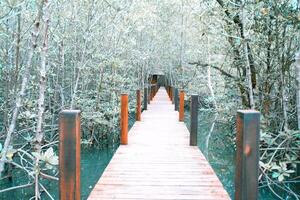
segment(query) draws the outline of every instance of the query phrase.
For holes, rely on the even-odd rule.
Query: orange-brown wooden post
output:
[[[65,110],[60,113],[59,126],[59,200],[80,200],[80,139],[81,135],[80,131],[81,127],[80,122],[80,111],[76,110]]]
[[[173,100],[173,87],[170,87],[170,100],[172,101],[172,105],[174,103]]]
[[[151,87],[150,98],[151,102],[152,101],[154,96],[154,93],[153,88],[154,90],[153,85],[151,85],[150,89]]]
[[[127,145],[128,143],[128,95],[126,94],[121,94],[121,112],[120,127],[121,131],[120,136],[120,140],[122,145]]]
[[[182,121],[180,122],[184,121],[184,91],[182,90],[181,89],[180,93],[179,97],[180,95],[179,104],[179,121]]]
[[[137,103],[136,108],[136,121],[141,121],[141,91],[138,89],[136,92]]]

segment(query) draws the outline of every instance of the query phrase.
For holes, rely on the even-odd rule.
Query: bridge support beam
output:
[[[121,112],[120,127],[121,131],[120,136],[120,141],[122,145],[127,145],[128,143],[128,94],[121,94]]]
[[[148,90],[146,86],[144,89],[144,98],[143,96],[144,102],[144,110],[147,110],[148,98]]]
[[[180,91],[179,108],[179,121],[182,122],[184,121],[184,91],[182,90]]]
[[[136,121],[141,121],[141,91],[139,88],[136,92],[136,104],[137,102],[136,109]]]
[[[197,146],[197,142],[198,124],[198,96],[197,94],[193,94],[192,96],[191,94],[191,100],[190,111],[191,115],[190,132],[190,146]]]
[[[236,166],[235,189],[235,200],[252,199],[258,199],[258,178],[259,150],[259,146],[260,114],[258,111],[250,110],[239,110],[237,113],[237,129],[236,144],[237,148],[236,161]]]
[[[80,120],[80,111],[76,110],[65,110],[60,113],[59,126],[59,187],[59,200],[80,200],[80,141],[81,135],[80,131],[81,127]]]

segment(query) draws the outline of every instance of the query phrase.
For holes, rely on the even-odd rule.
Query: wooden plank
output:
[[[189,146],[189,131],[183,122],[178,122],[178,112],[173,109],[172,102],[170,101],[164,88],[160,88],[147,110],[142,113],[142,121],[136,122],[129,132],[130,142],[125,146],[120,146],[113,157],[99,181],[94,188],[88,199],[92,200],[99,199],[159,199],[163,200],[180,199],[185,200],[208,199],[231,199],[227,193],[211,167],[197,146]]]

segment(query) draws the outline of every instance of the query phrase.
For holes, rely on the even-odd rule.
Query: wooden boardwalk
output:
[[[231,199],[227,193],[211,167],[201,152],[198,147],[189,146],[189,131],[184,123],[178,121],[178,112],[174,111],[174,107],[171,103],[164,88],[161,88],[156,95],[146,111],[142,112],[142,121],[134,124],[129,133],[128,145],[121,145],[116,152],[99,181],[91,193],[88,199],[92,200],[99,199],[133,199],[137,200],[142,199],[173,200],[177,199],[186,200],[202,200],[200,199],[212,200]]]

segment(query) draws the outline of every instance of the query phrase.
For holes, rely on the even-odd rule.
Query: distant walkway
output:
[[[174,107],[171,103],[164,88],[161,88],[149,106],[147,111],[142,112],[142,121],[134,124],[129,133],[129,138],[128,145],[121,145],[116,152],[99,181],[93,190],[88,199],[93,200],[97,199],[106,200],[110,199],[155,200],[189,200],[187,199],[196,200],[212,200],[231,199],[227,193],[211,167],[201,152],[198,147],[189,146],[189,132],[184,123],[178,121],[178,112],[174,111]],[[93,171],[89,174],[93,177]]]

